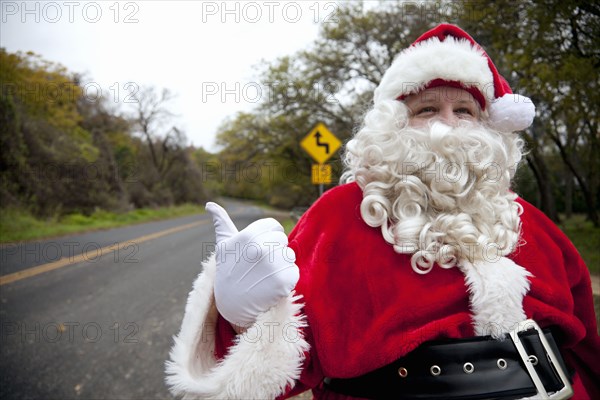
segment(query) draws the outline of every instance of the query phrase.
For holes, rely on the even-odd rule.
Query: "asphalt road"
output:
[[[214,247],[214,232],[211,219],[207,214],[31,243],[2,246],[0,253],[3,275],[56,261],[59,253],[63,257],[73,257],[77,254],[84,255],[82,261],[0,286],[0,399],[172,399],[164,383],[164,364],[172,343],[172,336],[179,331],[187,295],[195,278],[201,269],[201,262]],[[266,215],[262,209],[234,201],[223,201],[222,205],[228,210],[239,229]],[[196,222],[192,227],[137,243],[135,239]],[[127,246],[98,254],[99,250],[117,242],[124,242]]]

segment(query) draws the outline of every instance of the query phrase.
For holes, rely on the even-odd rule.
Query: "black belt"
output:
[[[534,321],[527,320],[519,330],[512,333],[503,340],[496,340],[488,336],[427,342],[405,356],[390,364],[361,376],[347,379],[335,378],[325,378],[325,388],[332,391],[354,397],[374,399],[392,398],[401,400],[426,399],[497,399],[518,398],[555,392],[550,398],[568,398],[573,394],[568,380],[573,376],[565,374],[566,368],[551,331],[547,329],[543,330],[544,343],[538,332],[542,332]],[[526,353],[520,354],[519,350],[520,344]],[[554,356],[555,362],[549,361]],[[532,367],[535,372],[527,370]]]

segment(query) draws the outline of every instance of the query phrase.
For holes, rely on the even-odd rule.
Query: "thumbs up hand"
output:
[[[224,318],[234,325],[245,326],[252,324],[260,313],[265,312],[293,290],[299,278],[299,271],[295,263],[295,255],[293,250],[287,246],[288,241],[282,226],[273,217],[257,220],[239,232],[225,210],[216,203],[208,202],[205,209],[212,215],[216,236],[216,259],[217,267],[214,290],[217,309]]]

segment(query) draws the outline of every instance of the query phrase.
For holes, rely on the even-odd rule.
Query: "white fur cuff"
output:
[[[304,318],[300,313],[301,305],[296,302],[301,298],[292,294],[258,317],[256,322],[243,334],[237,336],[235,342],[224,359],[217,361],[214,356],[216,328],[218,313],[214,302],[213,287],[216,269],[214,254],[210,259],[203,263],[203,271],[196,280],[189,295],[180,332],[174,339],[174,345],[170,353],[170,360],[166,362],[166,382],[172,393],[186,399],[234,399],[241,398],[270,399],[279,396],[299,378],[305,353],[310,349],[302,334],[302,328],[306,326]]]

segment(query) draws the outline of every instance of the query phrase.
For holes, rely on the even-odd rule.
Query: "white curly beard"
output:
[[[460,265],[466,260],[472,263],[480,260],[493,261],[512,252],[519,241],[521,207],[515,200],[517,196],[510,191],[510,183],[522,156],[522,140],[515,134],[497,132],[487,128],[482,124],[464,123],[454,128],[435,121],[425,128],[408,127],[406,105],[397,101],[381,102],[367,114],[364,125],[347,145],[345,157],[346,170],[342,177],[343,182],[356,181],[363,191],[361,214],[367,225],[380,228],[384,238],[399,253],[412,254],[411,260],[412,268],[419,273],[428,273],[436,263],[444,268]]]

